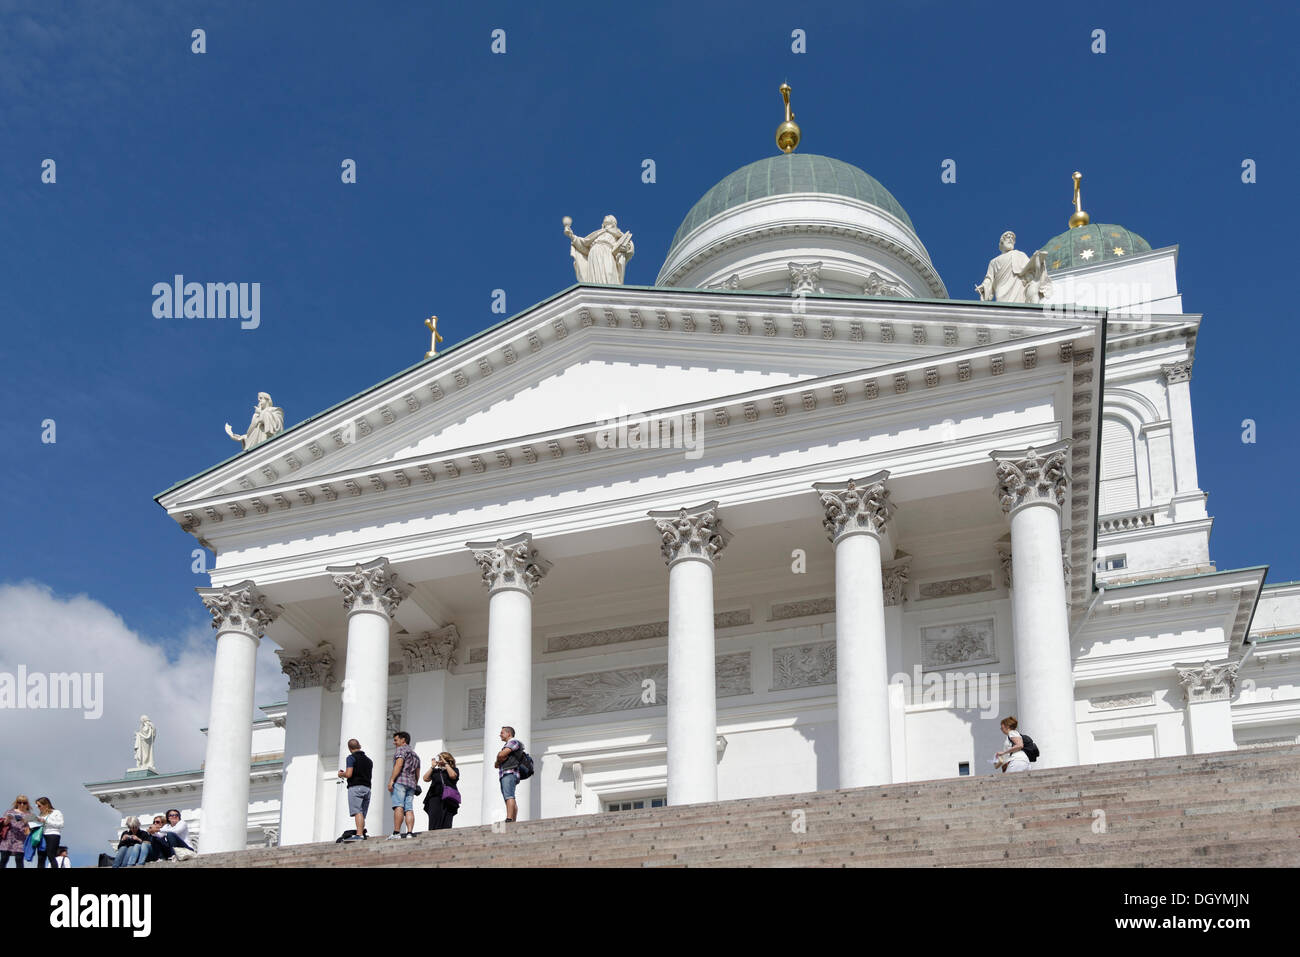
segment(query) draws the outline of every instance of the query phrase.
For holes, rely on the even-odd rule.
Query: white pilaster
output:
[[[669,568],[668,680],[667,699],[667,799],[670,806],[717,801],[717,739],[713,573],[714,563],[730,539],[717,514],[716,500],[695,508],[648,512],[660,535],[662,555]]]
[[[326,772],[322,757],[322,726],[323,697],[326,689],[333,690],[335,685],[333,648],[327,643],[321,643],[315,650],[304,650],[295,655],[278,650],[282,669],[289,679],[285,732],[284,765],[279,842],[282,846],[314,842],[317,831],[317,801]],[[326,813],[333,822],[333,806]]]
[[[1200,664],[1178,664],[1174,666],[1185,693],[1189,753],[1205,753],[1237,749],[1232,727],[1231,699],[1238,677],[1239,662],[1229,661],[1212,662],[1206,661]]]
[[[231,586],[195,589],[213,618],[213,626],[218,633],[204,769],[201,850],[204,854],[246,849],[257,647],[266,627],[280,611],[256,591],[255,583],[247,580]]]
[[[1174,477],[1176,494],[1180,495],[1199,490],[1195,456],[1194,438],[1190,394],[1190,379],[1192,364],[1189,360],[1160,366],[1166,383],[1169,405],[1169,418],[1171,423],[1174,467]]]
[[[524,533],[509,539],[466,543],[480,567],[485,585],[489,590],[489,627],[485,701],[484,744],[481,795],[481,822],[486,823],[505,819],[505,807],[494,762],[502,746],[499,734],[502,726],[510,726],[536,762],[538,756],[531,751],[532,632],[531,603],[534,589],[551,567],[531,545],[531,534]],[[516,792],[517,820],[529,820],[533,781],[521,782]]]
[[[882,569],[886,523],[893,510],[885,484],[889,474],[886,470],[866,478],[842,483],[814,483],[825,511],[824,524],[835,550],[838,750],[838,787],[860,787],[891,783],[893,779],[890,726],[889,683]],[[897,584],[900,594],[905,577]]]
[[[386,748],[390,737],[387,727],[390,623],[398,605],[410,590],[391,569],[386,558],[381,557],[365,564],[326,567],[341,592],[348,619],[346,660],[342,690],[342,710],[337,771],[345,767],[348,754],[347,740],[356,738],[367,756],[373,761],[372,794],[366,825],[371,837],[382,837],[391,831],[391,811],[386,786],[390,769],[386,761]],[[356,826],[347,812],[346,786],[339,786],[335,818],[339,832]]]
[[[1078,747],[1060,518],[1069,482],[1068,454],[1069,439],[1039,450],[997,451],[990,454],[996,463],[997,489],[1004,512],[1009,514],[1011,527],[1012,604],[1019,728],[1033,738],[1043,752],[1035,768],[1078,765]]]

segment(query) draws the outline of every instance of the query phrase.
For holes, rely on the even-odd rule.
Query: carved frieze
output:
[[[417,637],[404,637],[399,640],[405,673],[414,674],[437,670],[445,670],[451,665],[457,663],[455,655],[459,642],[458,630],[453,623],[442,628]]]
[[[772,691],[836,684],[836,641],[824,641],[804,645],[773,648],[773,676]]]
[[[633,710],[667,705],[668,695],[668,668],[666,664],[654,664],[547,679],[546,718],[555,718]],[[715,657],[715,685],[717,697],[728,697],[752,693],[750,652],[743,652]]]
[[[992,618],[976,621],[925,627],[921,628],[922,665],[924,669],[943,669],[967,665],[997,662],[994,638],[994,622]]]
[[[824,597],[815,599],[779,603],[772,605],[770,620],[784,620],[796,618],[835,613],[835,597]]]
[[[1137,707],[1149,706],[1154,704],[1154,694],[1148,690],[1147,692],[1133,692],[1103,696],[1089,699],[1089,708],[1094,711],[1103,711]]]
[[[467,707],[466,730],[483,729],[485,720],[485,688],[475,688],[469,690],[467,697]]]
[[[882,564],[882,577],[883,605],[888,606],[900,606],[905,596],[906,586],[910,579],[910,567],[912,556],[901,552],[892,560]]]
[[[990,591],[994,588],[991,574],[970,576],[947,580],[926,582],[921,584],[918,589],[918,595],[921,600],[944,598]]]

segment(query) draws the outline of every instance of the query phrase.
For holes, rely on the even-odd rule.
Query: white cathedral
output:
[[[385,791],[393,728],[408,730],[423,761],[450,750],[462,770],[460,827],[505,817],[493,762],[502,725],[511,725],[537,762],[537,775],[520,786],[520,820],[995,772],[999,717],[1014,714],[1041,749],[1040,768],[1213,751],[1300,740],[1300,583],[1265,585],[1266,566],[1220,571],[1210,558],[1211,517],[1197,475],[1190,387],[1200,315],[1184,312],[1176,281],[1177,246],[1154,249],[1129,228],[1090,222],[1077,200],[1070,228],[1025,256],[1006,242],[979,289],[952,299],[903,207],[878,180],[842,160],[796,152],[798,130],[787,110],[775,154],[726,175],[685,214],[653,287],[620,284],[632,247],[610,218],[600,232],[569,239],[580,283],[163,492],[158,503],[218,558],[201,598],[215,619],[215,672],[198,822],[202,852],[333,839],[349,825],[338,772],[352,736],[377,760],[370,833],[392,829]],[[254,654],[264,636],[277,644],[291,688],[269,727],[284,728],[278,831],[265,818],[254,745]],[[974,287],[980,263],[957,286]]]

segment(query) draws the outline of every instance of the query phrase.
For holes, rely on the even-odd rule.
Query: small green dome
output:
[[[751,163],[735,171],[713,186],[690,210],[676,232],[668,252],[669,257],[681,241],[700,225],[729,209],[750,201],[774,195],[792,193],[826,193],[854,198],[878,207],[896,217],[915,233],[910,217],[891,193],[873,177],[857,167],[833,158],[814,154],[791,153],[773,156]]]
[[[1052,239],[1041,248],[1047,255],[1047,266],[1049,270],[1069,269],[1073,267],[1120,259],[1132,255],[1150,251],[1152,247],[1144,238],[1120,225],[1092,223],[1086,226],[1071,228]]]

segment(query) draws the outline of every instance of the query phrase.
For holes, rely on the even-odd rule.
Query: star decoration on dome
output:
[[[1124,250],[1120,247],[1116,246],[1112,248],[1115,256],[1120,257],[1124,255]]]
[[[1091,259],[1094,254],[1094,250],[1091,249],[1087,249],[1081,252],[1080,257],[1086,261]]]

